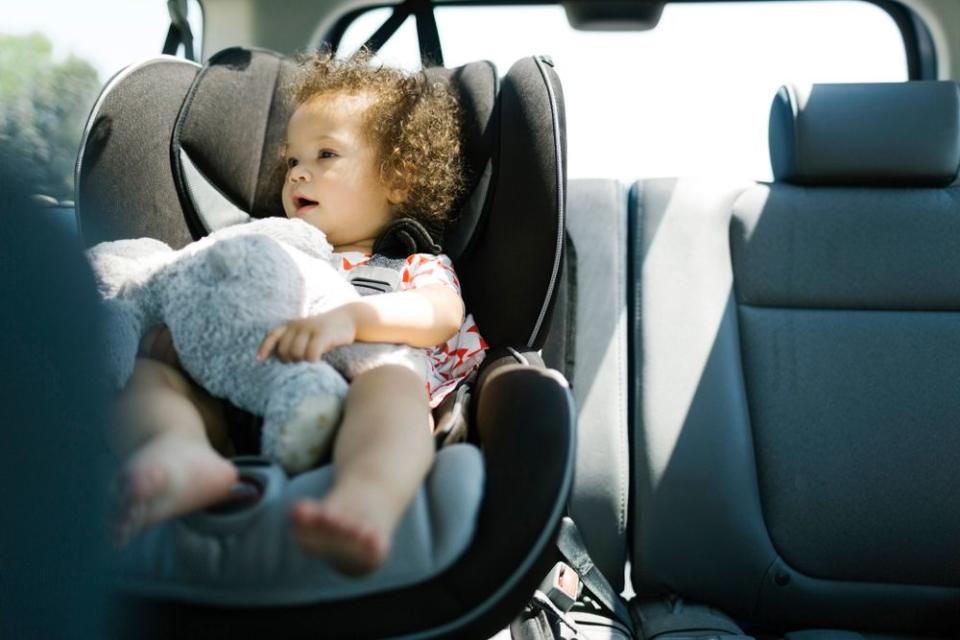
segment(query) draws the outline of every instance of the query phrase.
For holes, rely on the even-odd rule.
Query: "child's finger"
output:
[[[317,362],[326,351],[326,345],[321,333],[318,332],[313,334],[306,348],[306,359],[312,362]]]
[[[257,357],[260,361],[266,359],[273,351],[277,343],[286,331],[288,326],[282,325],[273,329],[269,332],[259,347],[257,354]]]
[[[294,360],[303,360],[306,355],[306,350],[309,342],[312,336],[311,332],[302,330],[295,336],[291,344],[289,357]]]
[[[286,331],[280,338],[277,346],[275,350],[276,355],[284,362],[288,362],[291,357],[291,347],[294,339],[295,339],[299,332],[291,328]]]
[[[269,332],[261,343],[257,351],[257,360],[263,360],[268,357],[275,347],[276,343],[283,331],[285,327],[278,327]]]

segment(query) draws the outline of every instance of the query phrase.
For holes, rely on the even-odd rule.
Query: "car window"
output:
[[[676,3],[666,5],[657,28],[644,32],[576,31],[569,26],[561,6],[439,6],[435,11],[446,66],[453,66],[477,59],[491,59],[503,74],[516,59],[531,54],[550,54],[563,83],[566,105],[570,177],[613,177],[623,179],[669,175],[729,175],[760,180],[771,179],[767,142],[767,124],[770,102],[782,83],[903,81],[909,78],[903,36],[891,17],[878,6],[859,0],[817,0],[807,1]],[[410,69],[419,67],[416,29],[410,18],[380,52],[381,60]],[[360,15],[346,30],[340,49],[343,55],[357,49],[389,16],[390,9],[376,9]]]
[[[115,73],[130,63],[161,54],[170,21],[164,0],[86,0],[45,0],[41,2],[0,2],[0,145],[33,171],[37,181],[33,190],[62,200],[73,198],[73,171],[83,126],[102,85]],[[188,14],[198,51],[202,32],[202,14],[197,0],[188,2]]]

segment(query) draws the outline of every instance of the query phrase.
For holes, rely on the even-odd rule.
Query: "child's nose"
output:
[[[300,165],[294,167],[290,170],[289,177],[290,181],[294,183],[299,182],[305,181],[309,180],[310,176],[306,168]]]

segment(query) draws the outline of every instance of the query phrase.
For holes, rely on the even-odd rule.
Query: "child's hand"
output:
[[[257,359],[262,361],[273,353],[281,362],[318,361],[323,354],[337,347],[351,344],[356,340],[357,324],[356,317],[349,306],[342,306],[315,316],[291,321],[270,331],[258,349]]]

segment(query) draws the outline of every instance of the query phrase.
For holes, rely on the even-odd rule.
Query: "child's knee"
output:
[[[159,361],[147,358],[137,358],[130,381],[124,394],[133,404],[134,410],[148,410],[153,404],[161,403],[170,410],[181,401],[199,415],[211,442],[218,451],[225,451],[230,449],[227,434],[228,427],[224,408],[221,401],[213,397],[194,382],[181,369]],[[144,402],[144,395],[152,397],[155,402]]]
[[[414,401],[427,407],[428,403],[424,373],[417,368],[415,361],[407,362],[393,362],[383,363],[365,371],[352,380],[350,386],[349,397],[355,401],[360,397],[365,398],[369,401],[376,401],[387,398],[389,403],[397,404],[401,399],[409,401]]]
[[[219,453],[228,454],[232,452],[228,437],[227,422],[223,403],[203,390],[181,370],[164,363],[146,358],[138,358],[128,385],[118,399],[115,409],[117,423],[123,428],[130,425],[141,426],[138,430],[152,434],[182,427],[193,431],[202,428],[211,444]]]
[[[429,365],[426,356],[421,350],[410,348],[398,348],[396,351],[384,357],[382,362],[378,363],[376,368],[389,367],[389,370],[395,372],[406,372],[415,376],[421,385],[426,384],[429,369]]]

